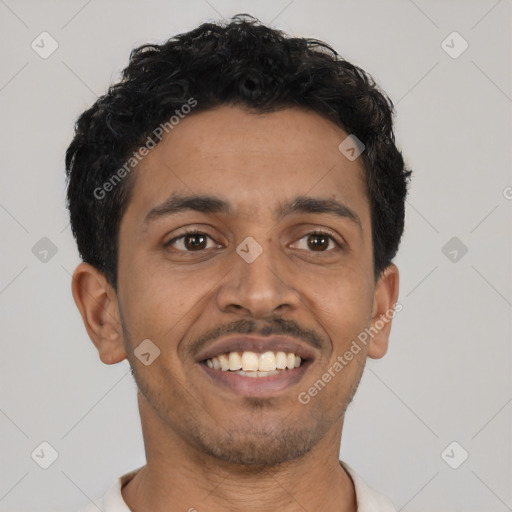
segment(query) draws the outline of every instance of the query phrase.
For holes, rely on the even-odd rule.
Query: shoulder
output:
[[[141,467],[124,474],[116,479],[101,498],[91,501],[86,505],[75,512],[96,512],[100,511],[105,512],[131,512],[123,498],[121,490],[124,484],[125,484],[143,467]]]
[[[358,512],[397,512],[391,501],[385,496],[379,493],[365,483],[364,481],[349,465],[342,461],[339,462],[347,472],[353,481],[357,500]]]

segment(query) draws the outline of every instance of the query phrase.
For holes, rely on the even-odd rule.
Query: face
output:
[[[337,148],[348,134],[316,113],[293,109],[267,114],[253,114],[233,106],[187,116],[137,165],[132,196],[120,226],[117,303],[122,324],[122,344],[151,417],[187,445],[224,461],[247,464],[271,464],[290,460],[309,451],[330,432],[340,432],[344,413],[357,387],[367,356],[382,357],[388,336],[361,345],[358,353],[337,372],[336,362],[396,297],[396,287],[374,280],[370,212],[361,157],[351,162]],[[145,365],[133,353],[144,339],[149,346],[150,364]],[[328,372],[332,378],[322,386],[317,383]],[[316,385],[317,392],[307,392]]]

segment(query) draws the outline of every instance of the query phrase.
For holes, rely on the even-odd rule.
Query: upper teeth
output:
[[[286,369],[293,369],[299,367],[301,363],[301,358],[293,353],[277,352],[276,353],[269,351],[260,354],[248,351],[240,353],[238,352],[232,352],[205,360],[208,367],[224,371],[236,371],[240,370],[247,371],[274,371],[277,369],[285,370]]]

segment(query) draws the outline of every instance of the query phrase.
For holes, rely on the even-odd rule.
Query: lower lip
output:
[[[200,368],[213,380],[221,385],[240,395],[252,397],[266,397],[279,394],[299,382],[310,365],[313,361],[309,360],[302,363],[300,367],[292,370],[284,370],[279,374],[266,377],[250,377],[239,375],[234,372],[228,371],[217,370],[210,368],[205,364],[199,363]]]

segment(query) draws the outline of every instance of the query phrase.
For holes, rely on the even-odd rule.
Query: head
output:
[[[242,15],[225,25],[206,23],[161,45],[145,45],[134,50],[120,80],[79,117],[66,157],[71,225],[83,261],[73,276],[73,294],[90,336],[105,364],[128,359],[148,416],[190,448],[225,461],[243,464],[273,464],[305,455],[329,433],[340,433],[344,413],[357,387],[367,357],[382,357],[386,351],[392,318],[353,350],[349,348],[394,308],[398,295],[398,271],[393,262],[404,227],[404,205],[409,173],[393,140],[392,103],[365,72],[342,58],[321,41],[289,37]],[[300,352],[304,362],[279,384],[266,386],[267,376],[241,380],[234,386],[207,366],[221,351],[242,353],[246,347],[234,339],[240,335],[252,335],[251,351]],[[304,400],[297,399],[327,373],[331,376],[327,384]],[[343,355],[350,349],[354,355],[338,370]],[[348,144],[362,151],[360,155],[344,151]]]

